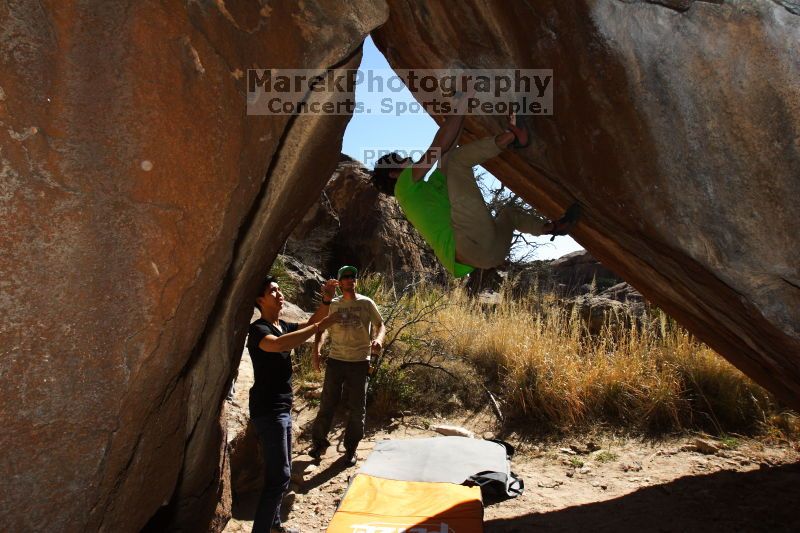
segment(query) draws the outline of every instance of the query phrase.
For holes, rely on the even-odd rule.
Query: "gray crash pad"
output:
[[[510,465],[506,455],[506,448],[502,445],[491,441],[452,436],[408,440],[386,441],[378,443],[361,467],[359,472],[371,476],[402,481],[442,482],[460,484],[477,473],[487,471],[509,473]]]

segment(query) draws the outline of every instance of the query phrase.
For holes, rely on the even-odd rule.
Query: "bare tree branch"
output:
[[[400,365],[399,368],[401,370],[411,366],[421,366],[441,371],[445,373],[454,379],[459,379],[453,373],[444,368],[440,366],[420,361],[410,361],[412,362],[407,362]]]

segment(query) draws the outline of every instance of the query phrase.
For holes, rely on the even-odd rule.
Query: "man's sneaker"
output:
[[[356,452],[357,451],[347,451],[343,457],[343,461],[346,465],[351,466],[355,466],[357,463],[358,458]]]
[[[300,529],[288,527],[282,525],[280,526],[274,526],[270,529],[270,533],[301,533]]]
[[[308,453],[309,456],[316,461],[320,461],[322,456],[325,454],[327,448],[319,446],[314,445]]]

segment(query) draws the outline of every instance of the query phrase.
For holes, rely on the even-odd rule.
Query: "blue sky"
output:
[[[373,113],[354,114],[345,132],[342,151],[372,168],[376,151],[384,149],[423,150],[427,148],[435,135],[437,128],[435,121],[424,112],[420,113],[379,114],[380,103],[383,98],[391,97],[395,103],[395,109],[399,108],[398,103],[412,104],[416,102],[407,88],[399,92],[381,91],[369,92],[359,85],[356,92],[357,100],[363,102],[366,109],[372,109]],[[552,259],[583,248],[569,236],[557,237],[551,244],[548,237],[534,238],[536,242],[544,245],[536,249],[535,259]],[[363,58],[360,68],[364,70],[387,70],[391,68],[385,58],[375,46],[372,40],[369,36],[365,42]]]

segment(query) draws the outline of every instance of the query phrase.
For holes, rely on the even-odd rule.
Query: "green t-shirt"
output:
[[[413,182],[411,167],[407,167],[400,174],[395,185],[395,196],[405,215],[430,246],[444,267],[455,277],[462,277],[473,271],[473,267],[459,263],[455,260],[456,248],[451,222],[451,208],[445,175],[438,169],[434,170],[429,179]]]

